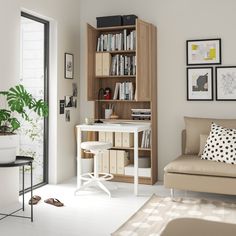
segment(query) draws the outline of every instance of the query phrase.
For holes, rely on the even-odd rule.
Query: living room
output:
[[[197,224],[210,223],[210,229],[205,224],[206,230],[214,229],[227,235],[228,229],[236,233],[234,217],[235,192],[230,190],[235,176],[234,165],[225,163],[213,163],[229,166],[229,172],[226,177],[230,177],[230,184],[224,177],[216,180],[222,187],[214,188],[215,184],[209,179],[194,178],[195,174],[187,173],[191,180],[179,179],[174,175],[164,184],[165,167],[182,154],[182,131],[186,128],[187,136],[188,155],[196,154],[196,150],[190,152],[192,147],[188,137],[193,137],[197,152],[200,150],[200,135],[209,134],[212,121],[224,128],[236,129],[234,105],[236,98],[234,84],[229,85],[233,91],[228,97],[220,92],[220,73],[234,73],[236,57],[234,53],[235,43],[234,23],[236,19],[234,12],[236,3],[232,0],[226,2],[209,0],[202,1],[182,0],[177,1],[143,0],[118,1],[100,0],[96,1],[86,0],[40,0],[18,0],[6,1],[2,0],[1,15],[1,23],[2,34],[0,47],[2,54],[0,58],[1,75],[0,91],[6,91],[22,82],[22,39],[23,18],[39,22],[44,28],[42,35],[47,42],[47,47],[43,48],[44,64],[44,98],[48,104],[49,116],[44,118],[44,136],[42,136],[43,153],[39,168],[33,167],[34,182],[38,183],[32,192],[41,198],[33,208],[33,221],[16,217],[8,217],[0,221],[1,235],[42,235],[104,235],[169,235],[163,231],[171,220],[180,218],[179,211],[170,210],[177,214],[170,215],[164,223],[159,223],[161,214],[149,215],[155,224],[153,231],[145,228],[150,222],[143,222],[140,208],[153,201],[158,208],[164,200],[177,201],[193,202],[192,208],[187,210],[197,213],[181,218],[203,218],[208,215],[207,207],[212,204],[216,206],[215,211],[223,211],[223,216],[205,218],[207,222],[185,222],[183,226],[190,225],[201,235],[214,235],[198,231],[203,228]],[[146,179],[137,182],[137,178],[128,178],[122,177],[109,181],[103,181],[111,196],[107,196],[106,192],[91,188],[79,190],[80,152],[80,132],[97,130],[93,120],[105,118],[105,109],[113,108],[113,123],[120,123],[120,119],[127,119],[130,114],[130,108],[152,109],[151,130],[153,135],[151,147],[138,149],[143,156],[151,156],[151,178],[144,183]],[[92,43],[88,39],[88,23],[96,36],[96,48],[98,37],[111,32],[97,28],[97,17],[110,16],[128,16],[137,15],[139,23],[154,28],[148,44],[150,56],[147,73],[154,86],[147,87],[151,94],[139,92],[136,96],[138,102],[112,101],[116,82],[128,82],[136,80],[137,91],[142,91],[146,84],[144,70],[139,71],[147,62],[142,54],[146,52],[142,47],[137,49],[137,75],[123,78],[101,78],[100,84],[95,84],[98,79],[95,75],[93,80],[89,79],[90,71],[96,70],[95,49],[92,60],[88,60],[88,50]],[[194,48],[193,43],[216,43],[216,60],[194,63],[189,56]],[[17,168],[10,168],[6,171],[1,167],[0,174],[2,180],[0,186],[1,192],[8,191],[13,195],[19,192],[18,182],[22,180]],[[199,95],[190,92],[191,86],[189,82],[191,71],[203,70],[201,76],[208,73],[208,91]],[[111,88],[111,99],[99,98],[100,85]],[[120,132],[129,129],[135,132],[136,126],[126,127],[118,124],[111,127],[106,131]],[[29,216],[31,212],[28,202],[31,197],[29,190],[25,197],[25,212],[18,211],[18,215]],[[135,137],[132,147],[125,148],[133,157],[132,161],[134,176],[138,161],[135,165]],[[135,217],[140,217],[143,224],[124,229]],[[11,213],[15,208],[15,203],[9,206],[1,204],[1,212]],[[58,200],[65,206],[56,208],[54,199],[51,205],[43,201],[53,198]],[[74,72],[66,74],[68,60]],[[211,118],[216,120],[199,121],[190,118]],[[3,202],[13,198],[1,193]],[[121,54],[122,55],[135,55],[134,51]],[[127,25],[128,32],[137,28]],[[22,205],[22,190],[18,199]],[[1,109],[5,106],[6,102],[1,100]],[[40,180],[34,177],[41,171]],[[138,99],[147,94],[149,99]],[[94,140],[93,133],[87,141]],[[95,158],[89,158],[93,166]],[[169,166],[168,172],[177,166]],[[141,132],[145,129],[144,125],[140,125]],[[170,235],[185,235],[181,232]],[[222,208],[222,204],[229,204],[226,208]],[[120,26],[121,33],[126,26]],[[85,122],[92,129],[84,127]],[[112,34],[118,29],[111,29]],[[170,189],[174,189],[172,197]],[[141,138],[139,134],[138,147]],[[221,226],[219,221],[226,224]],[[32,156],[33,151],[27,154]],[[182,227],[178,226],[175,232]],[[232,122],[225,119],[233,119]],[[169,208],[163,211],[169,212]],[[140,72],[143,76],[141,80]],[[27,83],[23,83],[27,88]],[[82,125],[78,130],[78,125]]]

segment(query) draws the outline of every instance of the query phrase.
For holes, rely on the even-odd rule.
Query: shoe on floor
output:
[[[31,205],[35,205],[42,199],[40,198],[42,197],[35,195],[29,200],[28,204],[29,202],[29,205],[33,204]]]
[[[59,199],[53,198],[49,198],[44,201],[44,202],[51,205],[58,207],[61,207],[65,205],[58,200]]]

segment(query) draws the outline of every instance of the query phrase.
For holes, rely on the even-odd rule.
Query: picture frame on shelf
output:
[[[64,64],[64,75],[66,79],[73,79],[74,77],[74,55],[70,53],[65,53]]]
[[[213,100],[213,67],[190,67],[188,68],[187,69],[187,100],[190,101],[209,101]]]
[[[236,101],[236,66],[221,66],[215,68],[216,80],[216,100],[219,101]]]
[[[208,39],[188,40],[186,42],[186,49],[187,61],[187,65],[214,65],[221,64],[221,41],[220,37],[215,39]]]

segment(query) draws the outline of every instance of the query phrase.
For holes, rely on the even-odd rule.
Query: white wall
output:
[[[0,44],[1,57],[0,58],[0,90],[5,89],[19,82],[20,37],[20,13],[22,9],[27,12],[35,14],[49,20],[51,24],[51,29],[50,74],[50,141],[49,145],[50,151],[49,159],[50,183],[57,183],[70,178],[75,175],[76,167],[75,169],[76,158],[74,127],[78,122],[79,114],[79,109],[71,109],[71,122],[66,124],[64,115],[58,115],[59,104],[58,103],[59,99],[64,99],[64,95],[72,95],[72,82],[78,82],[79,76],[79,1],[75,0],[24,0],[12,0],[10,1],[0,0],[1,5],[0,12],[0,27],[1,31]],[[74,53],[75,63],[75,80],[68,80],[64,79],[64,52]]]
[[[191,39],[211,38],[218,37],[222,38],[222,64],[227,65],[236,65],[236,32],[235,28],[236,22],[236,1],[232,0],[221,1],[209,0],[150,0],[146,1],[142,0],[99,0],[95,1],[89,0],[80,0],[80,30],[81,36],[80,45],[81,49],[80,60],[80,75],[81,79],[80,84],[80,96],[81,106],[80,119],[84,120],[85,117],[93,115],[93,106],[92,102],[86,102],[86,87],[85,68],[86,26],[87,22],[96,26],[96,16],[112,15],[135,14],[142,19],[152,23],[158,27],[158,133],[158,144],[159,148],[158,155],[158,161],[159,179],[163,179],[163,169],[165,165],[176,157],[181,153],[181,131],[184,127],[183,116],[190,116],[226,118],[236,118],[236,102],[191,102],[186,101],[186,63],[185,44],[186,40]]]

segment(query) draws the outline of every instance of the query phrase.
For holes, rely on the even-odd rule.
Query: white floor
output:
[[[86,236],[108,236],[114,231],[142,206],[149,198],[154,193],[161,196],[169,196],[169,191],[164,188],[161,183],[152,186],[140,185],[140,194],[137,198],[133,194],[133,184],[117,183],[110,182],[106,184],[111,190],[112,194],[112,198],[110,200],[104,192],[89,192],[74,196],[74,192],[76,185],[75,179],[72,180],[60,185],[48,185],[34,191],[34,194],[40,195],[44,199],[51,197],[57,198],[65,204],[65,207],[59,208],[44,203],[43,200],[34,208],[34,221],[32,224],[29,219],[24,219],[9,217],[1,221],[0,222],[0,235],[3,236]],[[235,196],[226,196],[210,194],[197,193],[178,191],[177,194],[186,197],[198,197],[220,199],[227,201],[236,201]],[[29,207],[28,204],[25,214],[29,215]],[[26,197],[27,203],[29,198],[29,194]]]

